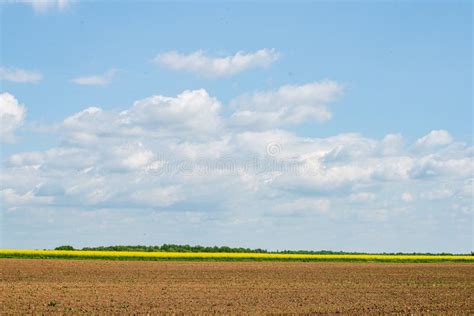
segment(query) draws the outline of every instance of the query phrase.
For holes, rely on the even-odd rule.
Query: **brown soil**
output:
[[[474,314],[474,265],[459,263],[414,264],[370,263],[314,263],[292,262],[160,262],[12,259],[0,259],[0,314],[75,313],[111,314],[202,313],[339,313],[363,314],[374,313],[435,313]]]

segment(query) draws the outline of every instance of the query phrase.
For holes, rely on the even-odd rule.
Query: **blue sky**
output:
[[[67,243],[81,246],[116,244],[160,244],[166,242],[229,245],[283,249],[322,249],[372,251],[472,251],[472,218],[473,153],[472,140],[472,4],[467,1],[441,2],[411,2],[219,3],[174,4],[151,2],[62,2],[9,1],[1,3],[1,23],[2,161],[1,195],[2,247],[41,248]],[[263,171],[245,165],[250,160],[267,166]],[[222,168],[222,161],[232,162],[233,169]]]

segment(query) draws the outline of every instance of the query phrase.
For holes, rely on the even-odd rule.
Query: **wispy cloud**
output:
[[[221,77],[234,75],[246,70],[254,68],[264,68],[269,66],[279,58],[280,54],[274,49],[268,49],[264,48],[252,53],[247,53],[240,51],[232,55],[221,57],[212,57],[207,55],[201,50],[188,54],[183,54],[176,51],[172,51],[159,54],[153,60],[154,63],[161,65],[174,70],[179,70],[191,72],[206,77]]]
[[[13,3],[22,3],[26,4],[31,5],[35,12],[40,13],[46,13],[44,12],[55,10],[62,11],[69,7],[73,1],[69,0],[14,0]]]
[[[20,83],[34,83],[38,82],[42,80],[42,76],[39,72],[34,72],[22,69],[14,68],[0,67],[0,79],[2,80],[15,82]]]
[[[106,72],[106,73],[98,75],[80,76],[82,77],[73,78],[72,80],[75,84],[84,85],[106,85],[110,83],[117,73],[117,69],[111,69]]]

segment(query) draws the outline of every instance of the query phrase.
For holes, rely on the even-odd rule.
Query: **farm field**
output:
[[[157,313],[161,312],[186,313],[276,313],[280,312],[299,313],[439,313],[465,314],[474,313],[474,266],[470,263],[402,263],[339,262],[219,262],[159,261],[64,260],[60,259],[5,259],[0,259],[0,314],[59,313],[69,312],[102,314],[107,313]]]
[[[50,259],[54,258],[65,259],[85,259],[136,260],[159,261],[165,260],[206,261],[316,261],[325,261],[334,262],[338,261],[351,262],[470,262],[474,263],[474,256],[468,255],[441,255],[379,254],[297,254],[279,253],[211,252],[169,252],[117,251],[49,250],[22,250],[0,249],[0,258],[35,258]]]

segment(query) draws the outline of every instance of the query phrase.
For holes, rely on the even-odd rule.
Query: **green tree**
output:
[[[67,245],[61,245],[63,246],[56,247],[55,250],[75,250],[73,246]]]

